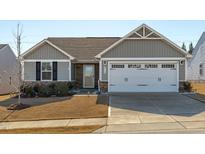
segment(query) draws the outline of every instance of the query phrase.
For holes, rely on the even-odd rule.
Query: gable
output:
[[[46,42],[45,42],[36,48],[31,52],[24,56],[24,59],[69,59],[69,57],[64,54]]]
[[[102,52],[95,56],[96,58],[107,57],[128,57],[184,57],[188,57],[188,53],[182,49],[177,45],[156,31],[148,26],[144,24],[143,24],[129,33],[106,49],[102,51]]]
[[[166,43],[162,40],[156,39],[150,40],[152,39],[138,39],[134,40],[125,40],[118,45],[111,49],[109,51],[102,55],[103,58],[121,58],[125,57],[125,58],[144,57],[184,57],[184,55],[176,50],[176,49]]]

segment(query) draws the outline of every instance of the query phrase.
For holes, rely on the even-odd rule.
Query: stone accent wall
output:
[[[100,90],[103,94],[104,93],[108,92],[108,82],[105,82],[99,81],[100,86]]]
[[[75,70],[75,75],[76,87],[79,88],[83,88],[83,64],[75,64],[75,68],[74,66]]]

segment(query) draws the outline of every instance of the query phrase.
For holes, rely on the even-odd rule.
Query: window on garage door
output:
[[[162,63],[161,68],[165,68],[176,69],[176,68],[175,64],[163,64]]]
[[[124,64],[112,64],[112,66],[110,67],[115,68],[124,68]]]
[[[128,64],[128,68],[141,68],[141,64]]]
[[[145,64],[145,68],[158,68],[158,64]]]

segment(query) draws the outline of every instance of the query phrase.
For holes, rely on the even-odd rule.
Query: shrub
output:
[[[192,86],[190,82],[184,82],[184,86],[183,84],[184,88],[184,90],[190,92],[192,91]]]
[[[36,94],[32,86],[27,86],[23,88],[23,92],[25,96],[26,95],[28,97],[34,97]]]
[[[41,82],[39,83],[30,83],[24,86],[23,90],[24,96],[29,97],[39,96],[40,97],[48,97],[52,95],[61,96],[68,96],[69,94],[69,90],[73,88],[73,84],[68,82],[59,82],[45,83]]]
[[[62,82],[58,82],[60,83],[56,83],[55,92],[56,90],[56,96],[67,96],[68,94],[68,92],[70,88],[69,89],[69,84],[64,83]]]
[[[39,90],[37,94],[39,95],[37,96],[44,97],[48,97],[52,95],[51,92],[51,90],[48,85],[41,85],[39,88]]]

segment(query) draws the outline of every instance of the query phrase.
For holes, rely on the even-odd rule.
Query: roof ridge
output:
[[[69,39],[82,39],[93,38],[97,39],[108,38],[122,38],[120,37],[49,37],[46,39],[53,39],[51,38],[62,39],[60,38],[64,39],[62,38]]]

